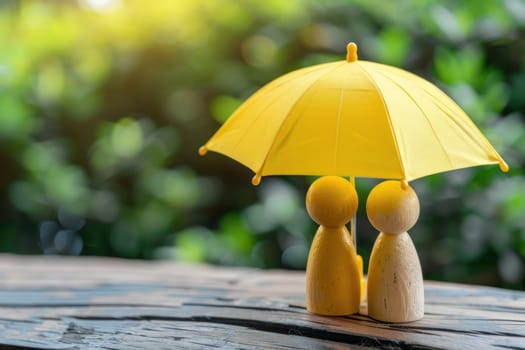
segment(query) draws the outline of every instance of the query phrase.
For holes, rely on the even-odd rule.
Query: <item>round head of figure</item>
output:
[[[381,183],[373,188],[368,197],[366,205],[366,209],[369,220],[376,229],[381,232],[391,234],[398,234],[408,231],[416,222],[419,216],[419,200],[414,190],[409,186],[403,189],[399,181],[388,180]]]
[[[308,190],[306,198],[306,204],[307,210],[312,219],[320,225],[327,227],[339,227],[344,225],[349,222],[356,212],[358,204],[358,199],[357,194],[353,186],[349,181],[337,176],[325,176],[318,179],[312,184]]]

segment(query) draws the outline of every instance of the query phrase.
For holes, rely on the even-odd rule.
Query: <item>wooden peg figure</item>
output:
[[[366,206],[367,215],[371,223],[380,233],[374,244],[369,264],[367,294],[369,316],[377,320],[387,322],[411,322],[422,318],[424,314],[424,290],[422,272],[419,259],[414,245],[407,231],[416,223],[419,215],[419,202],[416,194],[411,187],[403,188],[399,181],[384,181],[376,186],[369,195]]]
[[[345,224],[349,222],[356,212],[358,204],[357,194],[352,184],[343,178],[335,176],[326,176],[318,179],[310,186],[306,198],[306,206],[309,214],[314,221],[320,225],[313,240],[309,253],[306,271],[306,305],[309,312],[322,315],[346,315],[358,313],[360,304],[360,277],[355,246]]]

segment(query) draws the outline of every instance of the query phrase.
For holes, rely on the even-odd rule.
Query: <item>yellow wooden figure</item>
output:
[[[355,215],[358,204],[357,193],[350,182],[340,177],[334,176],[325,176],[316,180],[310,187],[307,193],[306,204],[308,212],[314,221],[320,225],[313,240],[309,253],[306,271],[306,305],[309,312],[322,315],[346,315],[358,313],[360,304],[360,275],[356,253],[351,236],[345,225]]]
[[[416,223],[419,215],[419,202],[416,194],[411,187],[402,185],[399,181],[384,181],[375,187],[368,196],[366,207],[367,215],[372,225],[381,232],[374,245],[369,264],[367,293],[369,317],[386,322],[410,322],[422,318],[424,314],[424,290],[422,273],[419,259],[414,245],[407,231]]]

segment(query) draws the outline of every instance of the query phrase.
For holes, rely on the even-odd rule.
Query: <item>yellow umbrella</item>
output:
[[[209,150],[224,154],[243,164],[256,173],[251,183],[257,186],[264,175],[332,175],[400,179],[404,183],[430,174],[478,165],[498,163],[503,171],[508,171],[508,166],[461,108],[436,86],[418,76],[394,67],[357,59],[357,45],[351,42],[347,47],[347,59],[343,61],[317,65],[297,70],[276,79],[259,90],[237,109],[234,113],[199,151],[202,156]]]
[[[243,164],[256,173],[251,182],[257,186],[264,175],[332,175],[349,176],[353,182],[354,176],[399,179],[406,188],[408,181],[438,172],[486,164],[498,163],[503,171],[508,171],[508,166],[461,108],[436,86],[418,76],[394,67],[371,62],[357,60],[357,44],[349,43],[346,61],[318,65],[291,72],[267,84],[243,103],[225,123],[198,152],[203,156],[209,150],[224,154]],[[361,281],[361,297],[364,296],[365,285],[361,261],[358,257],[357,263]],[[351,234],[355,242],[355,219],[351,225]]]

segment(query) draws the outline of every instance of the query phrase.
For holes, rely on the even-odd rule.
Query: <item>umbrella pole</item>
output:
[[[355,248],[357,252],[356,237],[356,221],[357,211],[356,213],[350,222],[350,232],[353,238],[354,248],[355,246]],[[355,176],[350,176],[349,179],[350,182],[355,189]]]
[[[358,267],[360,283],[360,301],[363,301],[367,292],[366,282],[364,278],[363,261],[361,256],[357,252],[356,230],[357,216],[357,210],[350,222],[350,232],[352,236],[357,258]],[[355,189],[355,176],[350,176],[349,181]]]

